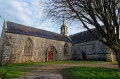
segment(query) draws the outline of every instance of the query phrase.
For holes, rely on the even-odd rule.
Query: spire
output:
[[[63,17],[63,24],[65,24],[64,15]]]
[[[67,27],[66,23],[65,22],[64,15],[63,18],[63,23],[61,27],[62,28],[63,27]]]
[[[63,15],[63,23],[61,27],[61,34],[65,36],[67,36],[67,32],[68,34],[67,29],[67,25],[65,24],[65,20]]]

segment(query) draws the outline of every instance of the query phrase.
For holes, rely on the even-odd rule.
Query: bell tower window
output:
[[[63,36],[67,36],[68,32],[67,33],[67,28],[68,28],[66,24],[65,23],[64,16],[63,19],[63,24],[61,26],[61,33]]]

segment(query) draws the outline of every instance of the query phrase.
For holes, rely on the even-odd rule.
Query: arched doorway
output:
[[[82,52],[82,59],[85,60],[86,60],[86,56],[85,52]]]
[[[31,62],[31,59],[33,51],[33,44],[32,39],[28,38],[25,42],[24,53],[24,61],[27,62]]]
[[[53,59],[53,53],[54,52],[50,51],[48,53],[48,61],[52,61]]]
[[[57,52],[55,48],[55,47],[52,46],[48,48],[47,51],[46,60],[49,61],[55,61],[56,60],[56,56]]]

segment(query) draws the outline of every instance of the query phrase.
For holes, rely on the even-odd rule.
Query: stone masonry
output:
[[[55,47],[56,51],[56,60],[60,60],[71,59],[72,57],[72,51],[74,51],[70,48],[72,48],[72,44],[70,43],[69,43],[61,41],[52,40],[38,37],[30,36],[22,35],[18,34],[6,33],[6,38],[4,50],[3,56],[3,60],[2,61],[4,64],[9,63],[19,63],[26,62],[26,58],[25,60],[26,56],[24,54],[25,41],[29,38],[32,39],[33,45],[33,50],[31,58],[31,61],[29,62],[34,62],[47,61],[46,59],[47,49],[52,46]],[[68,57],[65,57],[64,54],[64,47],[65,43],[67,43],[69,46],[69,50]]]
[[[82,59],[82,53],[84,52],[86,55],[86,59],[93,60],[106,60],[107,56],[106,57],[106,52],[107,46],[106,46],[100,42],[96,40],[97,41],[92,41],[81,43],[75,44],[74,47],[76,54],[75,52],[76,55],[74,56],[78,56],[74,58],[81,59]]]

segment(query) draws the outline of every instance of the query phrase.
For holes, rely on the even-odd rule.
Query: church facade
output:
[[[49,61],[68,60],[74,59],[91,60],[105,60],[112,61],[115,59],[114,52],[111,50],[106,46],[97,40],[86,31],[82,32],[72,35],[68,36],[67,27],[63,18],[63,23],[61,26],[61,34],[59,34],[52,32],[44,30],[31,27],[20,24],[5,20],[4,23],[1,37],[0,42],[0,64],[3,65],[13,63],[33,62]]]

